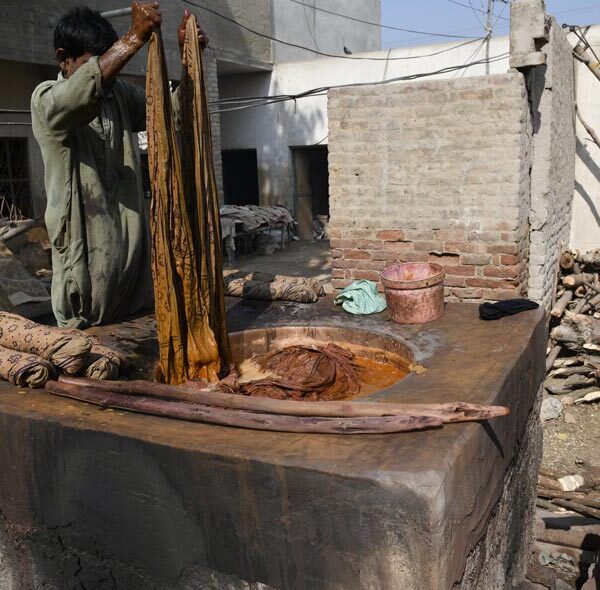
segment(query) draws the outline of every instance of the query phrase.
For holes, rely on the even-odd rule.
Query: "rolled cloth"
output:
[[[318,298],[325,295],[324,287],[318,279],[307,277],[296,277],[281,275],[276,275],[256,271],[248,272],[237,270],[224,270],[224,277],[226,294],[230,296],[241,297],[249,299],[270,300],[285,300],[306,303],[316,302]]]
[[[0,346],[20,352],[27,353],[41,357],[68,374],[76,375],[80,373],[86,364],[86,358],[92,347],[92,341],[84,335],[77,335],[59,328],[42,325],[17,315],[6,312],[0,312]]]
[[[92,379],[105,380],[116,379],[125,363],[124,357],[114,350],[102,345],[94,339],[92,347],[86,358],[85,376]]]
[[[55,371],[53,365],[48,361],[38,356],[13,350],[0,346],[0,378],[20,387],[42,388],[46,385],[47,381],[55,377]]]

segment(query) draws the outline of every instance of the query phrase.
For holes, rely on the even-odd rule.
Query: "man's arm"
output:
[[[154,30],[160,26],[161,18],[157,2],[150,4],[136,2],[132,3],[132,25],[128,33],[100,57],[92,57],[67,78],[59,82],[47,82],[38,86],[32,95],[31,108],[44,123],[54,132],[61,134],[86,125],[98,115],[101,109],[104,94],[103,89],[112,83],[117,75],[126,64],[150,38]]]
[[[146,3],[132,2],[132,25],[127,34],[116,42],[110,49],[99,58],[99,65],[102,76],[102,83],[104,87],[110,85],[122,69],[131,59],[149,40],[154,30],[160,27],[162,21],[158,2]]]

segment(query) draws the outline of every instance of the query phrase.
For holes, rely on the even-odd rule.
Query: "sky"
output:
[[[483,26],[486,18],[487,0],[381,0],[382,8],[382,24],[421,31],[456,35],[475,36],[483,36]],[[546,0],[547,12],[555,16],[560,23],[583,25],[600,23],[600,0]],[[452,41],[452,38],[439,37],[382,29],[382,48],[399,47]],[[509,6],[501,0],[495,0],[494,13],[494,34],[506,35],[508,31]]]

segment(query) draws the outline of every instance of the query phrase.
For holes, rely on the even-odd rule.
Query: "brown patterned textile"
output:
[[[296,400],[334,400],[349,394],[357,393],[360,388],[359,377],[359,369],[353,362],[354,357],[352,353],[334,344],[329,344],[323,347],[303,345],[295,345],[254,357],[254,362],[262,369],[269,372],[274,376],[241,383],[234,371],[217,385],[219,391],[244,395]]]
[[[66,373],[76,375],[81,372],[86,363],[86,357],[91,350],[92,344],[91,340],[83,335],[75,335],[58,328],[42,325],[17,315],[6,312],[0,312],[0,346],[20,352],[28,353],[45,359]]]
[[[92,347],[86,358],[86,364],[84,374],[87,378],[102,380],[107,380],[116,379],[119,375],[122,369],[126,364],[126,360],[121,354],[114,350],[101,344],[92,338]]]
[[[225,293],[229,296],[259,300],[277,300],[292,301],[302,303],[315,303],[319,297],[324,296],[324,288],[318,280],[313,278],[295,277],[258,272],[248,272],[236,270],[224,270]]]
[[[38,356],[13,350],[0,346],[0,378],[20,387],[42,388],[46,385],[47,381],[55,377],[55,370],[52,364],[48,361]]]
[[[162,39],[158,33],[154,34],[149,44],[146,90],[147,102],[148,155],[153,194],[151,213],[152,258],[159,351],[157,379],[170,384],[178,384],[198,378],[216,383],[222,366],[229,365],[230,352],[226,325],[221,262],[221,245],[217,195],[211,148],[210,124],[195,17],[191,16],[187,20],[185,45],[183,54],[184,66],[180,97],[180,119],[183,132],[181,156],[178,148],[170,99]]]

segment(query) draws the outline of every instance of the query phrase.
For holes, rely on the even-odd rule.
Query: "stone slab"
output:
[[[459,400],[510,405],[511,416],[481,424],[458,424],[424,432],[390,435],[305,435],[251,431],[103,410],[81,403],[0,384],[0,472],[0,529],[0,588],[79,588],[80,581],[88,588],[243,588],[216,581],[230,578],[280,588],[409,588],[448,589],[461,580],[468,558],[483,537],[525,433],[544,372],[546,331],[543,311],[531,311],[495,322],[479,321],[476,304],[448,304],[443,319],[424,326],[398,326],[384,314],[363,318],[351,317],[325,299],[314,305],[230,301],[229,324],[232,331],[271,325],[328,325],[358,327],[404,339],[427,372],[410,377],[373,397],[381,401],[440,402]],[[135,353],[151,351],[151,321],[144,319],[99,330]],[[189,571],[199,572],[188,585]]]

